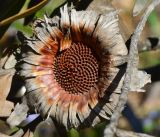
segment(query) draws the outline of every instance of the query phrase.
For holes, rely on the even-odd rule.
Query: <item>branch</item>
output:
[[[138,25],[135,30],[131,39],[131,42],[129,54],[127,67],[124,81],[122,89],[122,92],[120,96],[120,100],[111,118],[110,123],[106,128],[104,131],[104,137],[113,137],[114,133],[116,133],[116,128],[118,124],[118,121],[121,115],[122,110],[123,110],[125,105],[127,101],[128,94],[132,80],[131,81],[134,71],[135,67],[137,70],[138,62],[138,51],[137,47],[138,41],[140,37],[140,35],[144,27],[148,17],[155,7],[159,4],[160,4],[160,0],[154,0],[148,7],[144,13],[144,14],[141,19]]]
[[[14,21],[18,19],[23,18],[30,15],[35,12],[42,8],[44,6],[50,1],[48,0],[43,0],[43,1],[36,5],[28,9],[23,12],[19,13],[4,20],[0,22],[0,27],[8,24],[13,22]]]

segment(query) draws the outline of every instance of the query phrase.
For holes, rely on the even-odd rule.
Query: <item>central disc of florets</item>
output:
[[[55,77],[57,81],[65,91],[76,94],[81,93],[88,92],[93,85],[97,82],[98,76],[98,63],[96,58],[91,49],[91,48],[88,47],[82,44],[72,44],[70,47],[56,57],[54,67]]]

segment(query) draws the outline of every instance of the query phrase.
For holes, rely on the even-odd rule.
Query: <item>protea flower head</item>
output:
[[[44,117],[50,116],[68,129],[73,127],[75,128],[79,128],[83,126],[93,126],[104,119],[109,119],[118,101],[121,91],[121,87],[123,80],[123,74],[119,75],[123,68],[117,67],[123,63],[123,59],[127,54],[127,50],[119,30],[117,13],[113,12],[105,14],[99,14],[94,11],[77,11],[74,9],[69,10],[66,5],[60,9],[61,16],[56,16],[52,18],[45,16],[43,20],[39,19],[35,21],[33,25],[34,29],[34,35],[31,37],[27,37],[19,33],[18,35],[23,45],[21,53],[22,57],[19,62],[21,68],[19,73],[24,79],[27,92],[24,96],[27,100],[28,104]]]

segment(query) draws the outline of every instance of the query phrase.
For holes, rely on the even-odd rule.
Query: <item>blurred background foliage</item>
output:
[[[19,43],[16,36],[17,31],[20,31],[28,35],[32,36],[32,22],[37,18],[43,18],[44,14],[51,17],[55,15],[59,14],[59,8],[66,3],[73,4],[73,6],[79,10],[84,10],[93,0],[13,0],[0,0],[0,52],[1,57],[4,48],[7,47],[13,48]],[[152,70],[154,74],[152,78],[154,84],[153,84],[145,88],[149,91],[145,93],[131,93],[129,96],[129,101],[123,113],[124,116],[120,119],[119,127],[130,130],[133,130],[137,132],[142,132],[149,133],[155,135],[160,136],[160,103],[159,99],[160,95],[160,83],[156,84],[160,79],[160,50],[154,50],[150,51],[147,51],[140,53],[140,59],[139,68],[147,71],[152,73]],[[140,18],[143,14],[144,10],[151,1],[152,0],[105,0],[111,3],[115,9],[120,10],[120,19],[123,25],[121,26],[124,34],[126,37],[126,41],[130,37],[134,30]],[[140,43],[145,42],[148,37],[153,37],[160,38],[160,6],[153,11],[149,17],[145,28],[141,37]],[[89,128],[82,130],[79,132],[73,129],[68,132],[68,137],[102,137],[104,129],[107,123],[108,122],[103,123],[98,125],[94,128]],[[0,132],[3,132],[9,135],[11,135],[19,129],[18,127],[11,129],[4,123],[5,118],[0,118]],[[34,136],[38,137],[42,136],[37,133],[37,129],[39,131],[37,128]],[[155,89],[154,85],[158,85],[158,89]],[[139,123],[138,130],[136,127],[138,122]],[[53,136],[58,136],[56,132]],[[42,130],[45,134],[45,132],[42,126]],[[155,94],[155,96],[152,95]]]

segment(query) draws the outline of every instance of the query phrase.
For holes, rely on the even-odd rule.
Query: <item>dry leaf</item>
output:
[[[12,102],[3,100],[0,100],[0,109],[1,107],[0,112],[0,117],[6,117],[10,115],[12,108],[13,110],[14,104]]]
[[[0,58],[0,68],[2,68],[6,70],[9,69],[14,68],[17,62],[16,59],[15,55],[11,54],[12,55],[6,55],[2,58]]]
[[[100,13],[106,13],[110,11],[113,11],[114,9],[111,3],[113,1],[111,0],[100,0],[102,1],[98,0],[93,0],[88,7],[87,10],[92,10],[96,11]]]
[[[7,134],[0,133],[0,137],[22,137],[22,136],[24,133],[25,132],[21,129],[13,135],[11,136],[5,135]],[[34,137],[32,136],[25,136],[28,137]]]
[[[6,96],[7,97],[10,90],[12,80],[13,74],[14,76],[15,70],[13,69],[8,69],[6,70],[0,69],[0,91],[1,95],[0,93],[0,99],[5,98],[6,100]]]
[[[56,129],[54,124],[51,118],[49,118],[44,121],[40,122],[37,126],[35,130],[34,135],[40,137],[53,137],[53,135]],[[43,131],[43,135],[42,133]]]
[[[13,135],[10,137],[22,137],[22,136],[24,133],[25,132],[21,129]]]
[[[13,69],[4,70],[0,69],[0,109],[1,107],[0,112],[0,117],[2,117],[9,116],[11,112],[12,108],[13,110],[14,104],[12,102],[8,101],[6,101],[6,99],[9,93],[11,87],[12,79],[12,78],[14,74],[15,70]]]
[[[11,114],[7,120],[7,123],[12,127],[19,125],[22,121],[26,119],[28,110],[29,109],[27,105],[23,102],[22,104],[17,103],[15,107],[13,112]]]
[[[10,136],[0,133],[0,137],[10,137]]]
[[[133,11],[133,16],[137,16],[139,14],[143,11],[145,10],[143,9],[147,9],[146,8],[149,4],[151,1],[152,0],[136,0]]]

